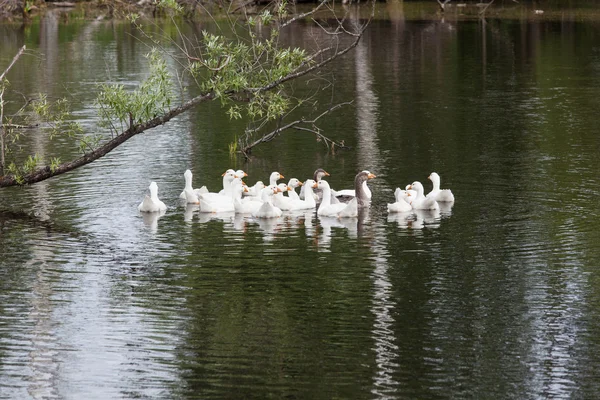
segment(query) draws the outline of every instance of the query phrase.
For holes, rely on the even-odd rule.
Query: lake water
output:
[[[307,132],[290,132],[256,150],[250,162],[228,155],[228,144],[244,131],[241,122],[231,122],[217,104],[204,105],[166,125],[139,135],[94,164],[30,187],[0,189],[0,399],[233,398],[323,398],[430,399],[440,398],[589,399],[600,394],[600,179],[600,23],[563,10],[538,15],[524,5],[510,18],[464,19],[455,8],[441,19],[434,4],[392,2],[377,5],[376,16],[358,47],[330,68],[325,78],[335,81],[334,101],[356,100],[321,123],[324,133],[354,147],[331,154]],[[0,64],[2,71],[23,43],[39,55],[24,57],[10,74],[11,89],[30,95],[43,91],[54,97],[68,96],[81,123],[94,132],[96,83],[112,79],[132,88],[147,74],[146,48],[129,23],[87,20],[53,13],[25,28],[10,23],[0,24]],[[370,182],[374,203],[359,220],[319,219],[314,212],[287,214],[272,222],[230,215],[206,215],[178,203],[186,167],[194,171],[194,185],[217,189],[226,168],[242,168],[250,175],[245,181],[267,180],[271,171],[305,180],[320,166],[328,171],[333,188],[351,187],[355,173],[366,168],[378,176]],[[442,187],[451,188],[458,200],[439,214],[387,215],[394,189],[420,179],[428,192],[432,170],[442,175]],[[27,150],[49,157],[59,154],[65,159],[78,154],[66,139],[53,142],[36,130],[23,138]],[[142,215],[136,209],[152,179],[159,184],[159,195],[170,209],[160,218]],[[315,31],[305,24],[287,33],[284,40],[309,45]],[[200,32],[204,25],[186,24],[186,33]],[[330,88],[319,95],[324,106],[333,95]]]

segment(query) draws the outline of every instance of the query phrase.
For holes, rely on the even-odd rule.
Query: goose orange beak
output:
[[[330,176],[330,174],[328,172],[324,171],[325,176]]]
[[[291,191],[293,189],[289,186],[287,186],[287,191]]]
[[[315,182],[312,186],[312,188],[317,188],[318,186],[319,185]]]
[[[284,175],[280,174],[280,179],[281,179],[285,178]]]
[[[376,175],[372,174],[374,173],[369,173],[368,176],[369,179],[376,178]]]
[[[243,177],[247,177],[249,175],[245,172],[244,171]]]
[[[406,188],[406,190],[412,190],[412,185],[408,185]]]
[[[226,174],[226,172],[221,175],[221,176],[225,176]]]
[[[298,186],[303,186],[303,182],[299,181],[298,184]]]
[[[248,186],[243,186],[243,191],[245,192],[249,192],[248,188],[246,187]]]

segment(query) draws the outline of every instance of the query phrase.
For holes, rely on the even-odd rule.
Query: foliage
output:
[[[166,63],[157,50],[153,49],[147,56],[150,63],[150,74],[137,90],[128,93],[122,84],[111,85],[107,84],[99,85],[100,92],[97,97],[96,102],[99,108],[100,119],[99,126],[111,128],[115,133],[119,133],[114,124],[119,122],[123,131],[125,125],[137,124],[155,117],[166,112],[170,108],[172,101],[172,91],[171,76],[168,71]]]

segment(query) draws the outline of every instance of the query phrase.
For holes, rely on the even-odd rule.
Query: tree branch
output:
[[[26,47],[27,46],[23,45],[18,52],[13,58],[13,59],[9,65],[5,70],[0,76],[0,81],[2,81],[5,77],[6,75],[22,54],[25,51]]]
[[[42,167],[22,177],[17,182],[17,177],[10,175],[0,176],[0,188],[19,185],[30,184],[42,181],[55,176],[60,175],[92,162],[104,156],[129,139],[147,130],[166,123],[175,117],[197,105],[203,102],[214,99],[214,94],[211,92],[196,97],[162,115],[140,124],[134,125],[122,133],[98,148],[85,154],[74,161],[63,163],[53,169],[48,166]]]
[[[343,102],[335,105],[326,110],[316,117],[310,120],[301,119],[289,123],[274,130],[251,143],[243,147],[241,151],[247,158],[252,149],[259,144],[268,142],[274,139],[284,131],[291,128],[308,131],[315,133],[320,140],[324,140],[326,143],[332,143],[341,148],[349,149],[350,147],[344,145],[343,142],[337,142],[323,135],[319,132],[313,129],[299,126],[299,125],[304,124],[313,125],[322,117],[346,105],[352,104],[352,102]]]

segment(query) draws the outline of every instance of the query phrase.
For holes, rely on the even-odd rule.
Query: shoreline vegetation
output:
[[[416,1],[404,0],[377,1],[388,8],[402,7],[402,19],[421,19],[446,18],[459,20],[486,17],[506,19],[536,19],[569,21],[586,20],[600,21],[600,1],[574,2],[566,2],[558,0],[539,1],[527,0],[420,0]],[[81,19],[95,20],[106,19],[122,20],[133,14],[149,18],[166,16],[168,12],[161,8],[157,0],[77,0],[59,1],[37,0],[0,0],[0,22],[16,22],[26,23],[49,12],[58,12]],[[233,14],[252,15],[277,2],[270,0],[168,0],[182,8],[184,18],[191,19],[201,17]],[[299,7],[313,7],[318,4],[319,0],[297,0],[293,3]],[[334,0],[334,4],[361,3],[355,0]],[[377,13],[373,18],[378,19]],[[391,15],[385,17],[395,18]]]

